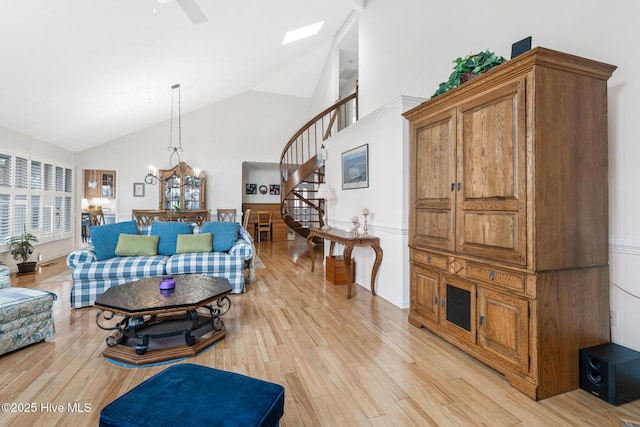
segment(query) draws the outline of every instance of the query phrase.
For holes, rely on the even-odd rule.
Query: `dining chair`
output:
[[[138,227],[151,226],[152,221],[158,221],[165,222],[169,220],[170,216],[170,212],[165,210],[145,210],[133,209],[132,212],[132,216],[136,221]]]
[[[85,211],[81,212],[81,232],[82,242],[85,243],[89,242],[89,228],[91,224],[90,213],[88,212],[83,212]]]
[[[101,208],[97,208],[89,211],[90,220],[91,226],[105,225],[105,221],[104,214]]]
[[[250,218],[250,215],[252,210],[250,209],[246,209],[243,215],[243,223],[242,225],[245,230],[248,230],[248,226]]]
[[[181,222],[194,223],[201,227],[205,222],[210,222],[210,210],[184,210],[176,213],[172,213],[171,220]]]
[[[267,234],[267,240],[271,240],[271,225],[272,211],[257,211],[256,234],[257,240],[258,242],[262,241],[261,236],[263,232]]]
[[[236,209],[217,209],[217,211],[218,221],[235,222],[236,222]]]

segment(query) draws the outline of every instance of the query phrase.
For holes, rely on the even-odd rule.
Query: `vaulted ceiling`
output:
[[[194,25],[181,6],[181,0],[4,0],[0,4],[0,125],[55,145],[77,152],[169,119],[171,103],[171,85],[181,84],[183,114],[249,90],[257,90],[306,97],[312,96],[334,37],[354,10],[362,10],[365,0],[194,0],[208,20]],[[286,45],[281,45],[285,32],[320,21],[326,22],[317,36]]]

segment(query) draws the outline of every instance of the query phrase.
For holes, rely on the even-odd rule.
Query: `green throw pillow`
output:
[[[177,254],[186,253],[194,253],[211,252],[212,250],[213,235],[210,233],[204,233],[200,234],[177,234],[176,251]]]
[[[160,237],[158,236],[150,236],[127,234],[121,234],[119,236],[117,245],[114,253],[118,256],[154,256],[158,254],[157,250]]]

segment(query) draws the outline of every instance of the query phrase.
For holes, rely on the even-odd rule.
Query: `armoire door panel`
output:
[[[461,253],[522,265],[526,264],[526,249],[525,238],[526,228],[524,224],[524,212],[489,212],[485,213],[471,212],[461,212],[458,218],[457,231],[457,251]]]
[[[439,319],[439,309],[438,311],[439,295],[438,291],[439,283],[439,274],[431,270],[423,268],[413,263],[411,275],[411,296],[410,303],[411,311],[426,319],[433,321],[434,323],[438,323]]]
[[[457,173],[460,184],[456,196],[456,208],[457,250],[462,253],[484,257],[491,256],[498,260],[522,265],[526,264],[526,158],[525,154],[526,130],[525,78],[521,77],[476,98],[460,106],[460,120],[457,151],[459,155]]]
[[[450,170],[453,163],[453,153],[451,149],[452,141],[455,141],[455,127],[451,114],[443,119],[426,125],[417,130],[416,155],[416,200],[452,200],[453,196],[450,190],[450,184],[455,177],[455,172]]]
[[[479,214],[471,213],[464,216],[463,239],[464,245],[479,245],[510,250],[514,250],[517,245],[516,239],[517,217],[509,213],[485,213]]]
[[[451,216],[451,211],[435,211],[424,209],[416,210],[416,219],[414,240],[414,244],[419,246],[421,245],[432,246],[448,250],[454,250],[454,245],[451,237],[453,234]]]
[[[456,115],[454,109],[449,109],[422,120],[413,127],[415,141],[411,147],[412,158],[411,173],[413,177],[412,184],[413,188],[412,202],[417,209],[412,217],[414,233],[411,237],[411,244],[418,246],[430,246],[453,251],[455,247],[455,192],[451,189],[456,177],[455,168],[456,130],[455,121]]]
[[[529,354],[528,341],[529,334],[528,321],[528,300],[511,295],[480,287],[478,287],[478,344],[484,349],[503,361],[512,365],[524,372],[528,372],[528,358]]]
[[[517,192],[515,176],[517,169],[517,158],[514,154],[517,150],[517,127],[515,111],[515,107],[518,100],[516,94],[509,94],[503,98],[491,101],[462,113],[463,137],[462,142],[464,149],[463,153],[464,163],[463,186],[465,199],[482,198],[517,198]]]

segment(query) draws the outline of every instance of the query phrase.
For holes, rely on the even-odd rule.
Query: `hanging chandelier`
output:
[[[180,84],[175,84],[170,88],[172,89],[171,110],[169,142],[167,149],[170,153],[170,170],[181,164],[180,154],[183,150],[181,136],[181,97]],[[145,183],[154,185],[158,183],[166,187],[170,182],[172,187],[181,187],[189,184],[188,181],[177,183],[181,180],[175,169],[172,175],[165,178],[161,178],[157,176],[158,169],[151,165],[144,179]],[[177,91],[177,138],[177,144],[174,145],[173,129],[174,127],[174,115],[175,93]],[[197,170],[195,175],[198,176]]]
[[[93,189],[97,188],[97,183],[98,185],[97,178],[97,174],[96,170],[91,170],[92,173],[88,182],[88,187]]]

